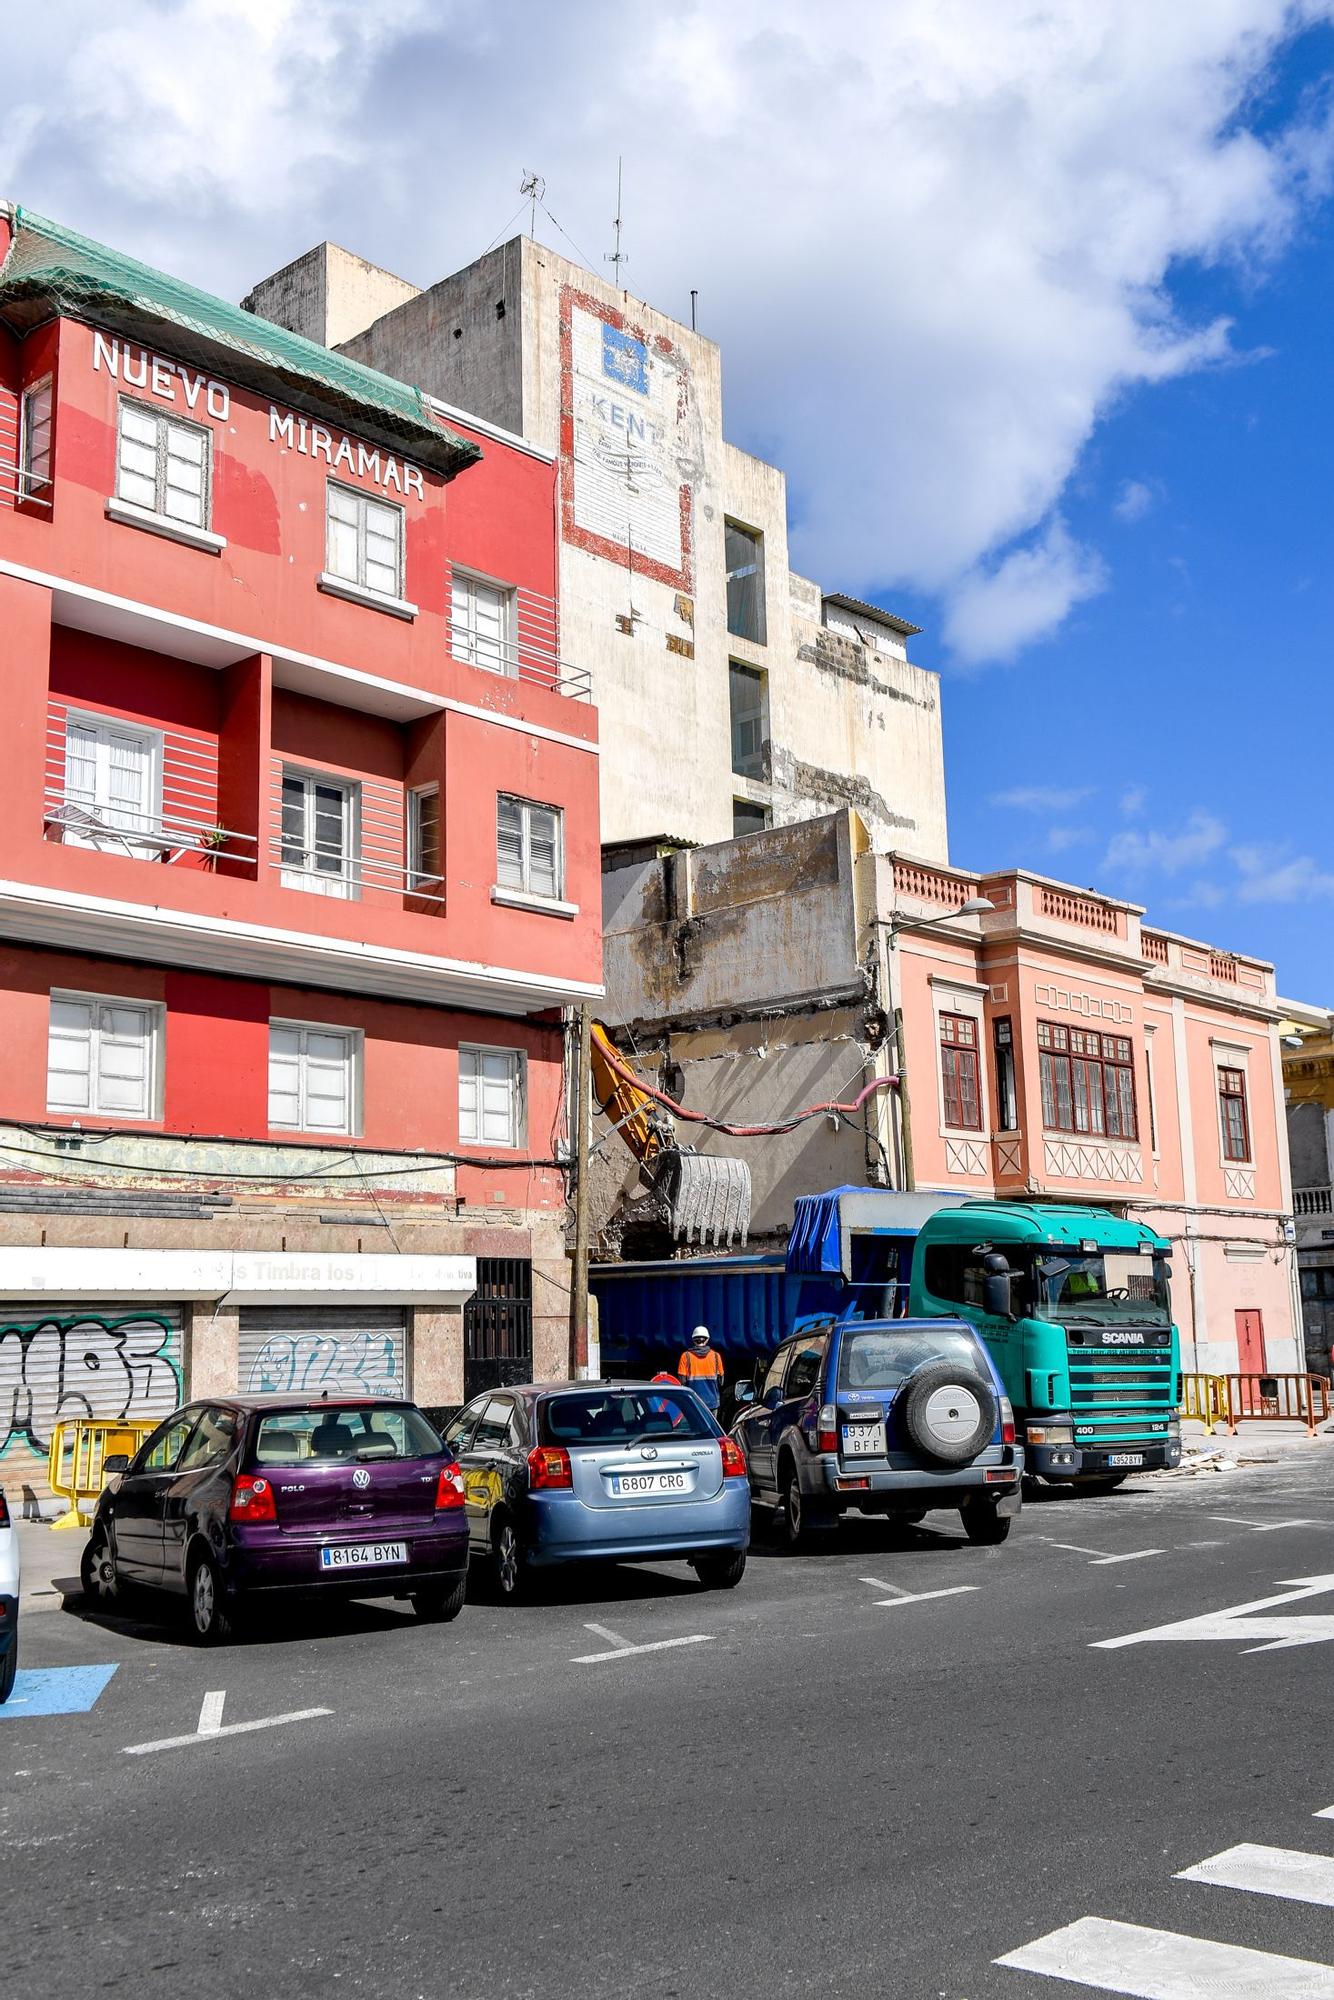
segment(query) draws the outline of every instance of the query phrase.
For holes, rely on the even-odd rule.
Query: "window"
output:
[[[335,779],[284,768],[282,779],[281,810],[281,880],[285,886],[333,896],[348,897],[356,887],[358,850],[358,786]]]
[[[439,881],[442,875],[441,847],[440,798],[437,786],[410,789],[407,796],[408,888],[416,888]]]
[[[771,1362],[765,1377],[761,1393],[761,1402],[775,1389],[781,1391],[788,1362],[793,1350],[790,1344],[780,1348]]]
[[[473,1451],[495,1450],[518,1441],[512,1434],[514,1419],[514,1405],[509,1397],[494,1397],[488,1401],[479,1420],[470,1447]]]
[[[729,665],[729,692],[731,735],[732,769],[735,774],[754,780],[765,780],[769,775],[767,767],[768,737],[766,722],[765,674],[732,661]]]
[[[978,1023],[970,1016],[942,1013],[939,1017],[944,1122],[947,1127],[971,1130],[982,1130],[978,1058]]]
[[[804,1399],[812,1394],[818,1382],[826,1344],[826,1336],[821,1336],[813,1340],[802,1342],[795,1347],[785,1386],[785,1400]]]
[[[202,1470],[222,1465],[229,1457],[236,1442],[238,1419],[236,1413],[216,1408],[207,1408],[202,1412],[188,1446],[177,1467],[179,1471]]]
[[[766,644],[763,537],[727,520],[725,524],[725,557],[727,577],[727,625],[729,633],[759,645]]]
[[[23,393],[21,413],[20,476],[19,495],[21,499],[41,496],[51,483],[52,461],[53,382],[48,376]]]
[[[1040,1021],[1037,1026],[1044,1127],[1053,1130],[1134,1140],[1138,1137],[1132,1047],[1127,1038]]]
[[[142,858],[157,858],[161,851],[161,795],[162,739],[160,734],[111,721],[70,714],[66,721],[64,801],[58,815],[65,843]]]
[[[518,670],[511,629],[513,591],[454,570],[452,574],[451,597],[452,657],[494,672],[514,675]]]
[[[403,509],[330,481],[327,485],[327,572],[331,577],[373,593],[397,599],[402,596]]]
[[[1154,1075],[1154,1030],[1146,1028],[1145,1043],[1145,1079],[1151,1150],[1155,1158],[1159,1153],[1159,1146]]]
[[[973,1246],[939,1244],[927,1246],[924,1273],[926,1288],[934,1297],[946,1301],[981,1308],[983,1299],[983,1281],[985,1274],[982,1252]]]
[[[133,1465],[134,1472],[161,1472],[174,1470],[193,1428],[198,1411],[197,1407],[169,1420],[146,1441]]]
[[[771,814],[768,808],[752,801],[733,798],[733,838],[765,830],[771,825]]]
[[[117,999],[52,993],[50,1003],[47,1110],[60,1113],[88,1113],[102,1116],[147,1119],[156,1116],[156,1058],[160,1009]]]
[[[203,530],[209,526],[212,437],[210,431],[172,418],[134,402],[121,401],[117,464],[117,497],[121,501],[170,522]]]
[[[1245,1072],[1238,1068],[1220,1067],[1218,1071],[1218,1085],[1224,1160],[1231,1162],[1248,1162],[1251,1158]]]
[[[524,1089],[524,1057],[520,1051],[486,1047],[462,1047],[459,1054],[459,1132],[461,1142],[515,1148],[524,1144],[525,1122]]]
[[[497,885],[534,896],[558,900],[562,894],[562,814],[558,809],[502,794],[497,803]]]
[[[1016,1072],[1015,1068],[1012,1023],[1008,1016],[995,1020],[993,1032],[993,1045],[997,1098],[997,1130],[1012,1131],[1018,1129]]]
[[[334,1134],[351,1134],[356,1130],[359,1036],[354,1032],[296,1023],[270,1022],[268,1122],[271,1128]]]

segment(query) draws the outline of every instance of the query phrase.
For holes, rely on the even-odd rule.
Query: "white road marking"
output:
[[[908,1598],[911,1594],[900,1587],[886,1581],[867,1576],[863,1576],[860,1580],[866,1584],[889,1593],[897,1598]]]
[[[1177,1879],[1197,1881],[1334,1908],[1334,1858],[1299,1851],[1243,1842],[1179,1873]]]
[[[595,1623],[586,1623],[585,1628],[615,1647],[622,1648],[633,1643],[620,1635],[602,1625]]]
[[[1193,1641],[1229,1641],[1241,1644],[1245,1652],[1265,1652],[1334,1640],[1334,1616],[1275,1617],[1251,1616],[1334,1591],[1334,1573],[1317,1577],[1290,1580],[1280,1595],[1177,1621],[1116,1638],[1090,1643],[1094,1649],[1113,1649],[1148,1642]],[[1245,1646],[1246,1640],[1262,1638],[1262,1645]]]
[[[574,1656],[572,1664],[590,1664],[702,1643],[710,1643],[714,1635],[691,1635],[637,1645],[623,1644],[614,1650],[585,1656]]]
[[[1086,1917],[995,1960],[996,1964],[1144,2000],[1334,2000],[1334,1967],[1122,1922]]]
[[[196,1732],[199,1736],[212,1736],[219,1733],[226,1696],[224,1690],[205,1693]]]
[[[1256,1522],[1252,1520],[1235,1517],[1221,1517],[1216,1516],[1208,1518],[1227,1524],[1243,1526],[1257,1532],[1268,1532],[1322,1524],[1313,1520],[1305,1519],[1287,1520],[1275,1522]]]
[[[1123,1563],[1160,1555],[1167,1552],[1161,1549],[1148,1549],[1139,1551],[1107,1556],[1102,1556],[1091,1562],[1088,1566],[1103,1566]]]
[[[1077,1545],[1063,1544],[1053,1541],[1048,1538],[1039,1538],[1047,1541],[1049,1546],[1063,1551],[1079,1553],[1092,1557],[1101,1557],[1104,1552],[1098,1550]]]
[[[1334,1819],[1334,1806],[1330,1806],[1316,1812],[1313,1816],[1323,1818]]]
[[[258,1720],[221,1726],[214,1731],[166,1738],[123,1747],[123,1754],[146,1754],[176,1748],[215,1742],[223,1738],[330,1715],[334,1712],[326,1707],[315,1707]]]
[[[974,1585],[961,1585],[922,1593],[911,1594],[900,1592],[894,1596],[876,1601],[878,1606],[890,1608],[945,1598],[977,1591],[981,1587]]]

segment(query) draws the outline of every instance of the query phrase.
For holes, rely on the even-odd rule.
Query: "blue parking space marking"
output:
[[[31,1717],[85,1712],[92,1709],[117,1669],[115,1664],[46,1669],[19,1669],[9,1701],[0,1706],[0,1722]]]

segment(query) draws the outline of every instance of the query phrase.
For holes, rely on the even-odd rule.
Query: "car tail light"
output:
[[[723,1474],[724,1478],[747,1478],[747,1468],[745,1456],[740,1446],[734,1439],[724,1436],[720,1441]]]
[[[531,1490],[571,1488],[573,1483],[571,1463],[568,1451],[562,1447],[539,1446],[532,1447],[528,1455],[529,1485]]]
[[[1016,1439],[1016,1428],[1013,1408],[1008,1398],[1002,1396],[1000,1400],[1001,1444],[1013,1446]]]
[[[834,1405],[826,1404],[820,1408],[817,1420],[817,1429],[816,1450],[822,1453],[836,1453],[838,1448],[837,1410]]]
[[[439,1474],[435,1499],[436,1512],[462,1508],[465,1503],[465,1490],[463,1476],[456,1464],[442,1468]]]
[[[242,1474],[234,1482],[229,1510],[229,1519],[234,1522],[258,1524],[276,1524],[277,1514],[274,1494],[270,1482],[263,1476]]]

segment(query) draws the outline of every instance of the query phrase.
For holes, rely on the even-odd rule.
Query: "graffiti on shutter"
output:
[[[400,1305],[367,1309],[257,1308],[240,1311],[237,1390],[243,1394],[279,1393],[401,1397],[406,1394],[405,1310]]]
[[[127,1309],[123,1302],[111,1305],[0,1305],[0,1463],[24,1475],[45,1463],[55,1423],[82,1418],[151,1420],[169,1414],[179,1403],[181,1391],[181,1308]]]

